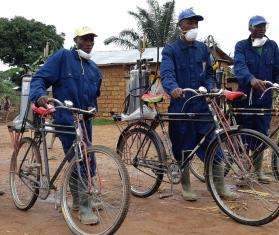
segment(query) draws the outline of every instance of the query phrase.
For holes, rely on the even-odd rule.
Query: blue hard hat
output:
[[[267,22],[263,16],[256,15],[256,16],[251,17],[249,21],[249,26],[255,26],[261,24],[267,24]]]
[[[190,9],[186,9],[184,10],[179,14],[178,21],[179,22],[184,19],[196,19],[198,21],[202,21],[204,18],[200,15],[195,14],[192,8],[188,8]]]

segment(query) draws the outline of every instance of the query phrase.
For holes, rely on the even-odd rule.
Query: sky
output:
[[[73,44],[73,33],[76,28],[87,25],[94,29],[98,35],[95,41],[94,51],[120,50],[121,48],[114,45],[104,46],[103,41],[110,36],[117,35],[121,30],[129,28],[137,29],[136,21],[127,13],[129,10],[136,11],[136,6],[147,8],[146,0],[82,0],[78,1],[66,0],[10,0],[6,1],[2,0],[0,10],[0,17],[12,18],[15,16],[22,16],[28,19],[34,19],[43,23],[55,25],[58,33],[62,32],[66,34],[64,48],[70,48]],[[279,43],[279,17],[278,8],[275,0],[230,0],[176,0],[175,14],[176,18],[182,10],[186,8],[193,7],[194,11],[204,17],[204,21],[200,22],[198,38],[203,39],[208,35],[213,35],[215,39],[223,50],[228,54],[233,55],[235,45],[237,41],[247,38],[249,36],[248,23],[250,17],[256,15],[263,15],[269,23],[267,31],[267,36]],[[0,64],[0,71],[8,68]],[[161,5],[167,0],[158,0]]]

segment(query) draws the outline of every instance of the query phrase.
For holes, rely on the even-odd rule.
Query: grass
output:
[[[105,125],[110,125],[114,123],[114,121],[110,119],[105,119],[99,118],[101,119],[95,119],[93,120],[93,124],[94,126]]]

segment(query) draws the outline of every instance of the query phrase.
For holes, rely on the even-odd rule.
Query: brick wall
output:
[[[124,100],[127,95],[127,86],[129,82],[129,75],[130,65],[106,65],[104,66],[99,66],[102,72],[103,76],[103,80],[101,88],[101,95],[98,100],[99,108],[99,113],[100,117],[105,118],[110,118],[110,111],[115,111],[113,112],[119,113],[123,112],[124,108],[123,104]],[[166,112],[169,104],[169,100],[167,99],[158,105],[161,112]],[[227,86],[235,90],[237,89],[237,84],[233,82],[228,82]],[[155,72],[155,66],[150,69]]]
[[[101,89],[101,95],[98,100],[99,113],[100,117],[106,118],[110,118],[110,111],[113,111],[119,113],[123,112],[124,107],[123,104],[124,100],[127,95],[126,88],[129,81],[129,73],[130,65],[106,65],[104,66],[98,66],[101,70],[103,75],[103,79]],[[168,106],[168,101],[165,101],[159,105],[161,111],[166,111]],[[155,67],[152,66],[151,70],[155,70]]]
[[[126,96],[126,86],[125,77],[127,73],[124,66],[122,65],[112,65],[110,66],[100,66],[103,75],[103,79],[101,89],[101,95],[98,100],[98,103],[99,113],[101,117],[110,117],[109,111],[113,111],[118,113],[122,112],[122,105]]]

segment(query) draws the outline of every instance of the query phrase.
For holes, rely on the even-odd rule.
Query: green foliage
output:
[[[20,99],[20,97],[17,91],[13,90],[14,85],[15,86],[11,81],[7,80],[3,80],[1,76],[2,74],[1,72],[0,75],[0,99],[1,101],[4,97],[5,96],[9,96],[12,103],[14,104],[18,104]]]
[[[1,87],[1,83],[5,81],[10,81],[14,83],[14,85],[21,86],[21,78],[25,71],[23,68],[19,67],[16,67],[9,69],[5,71],[0,72],[0,85]]]
[[[178,29],[174,15],[175,1],[171,1],[167,2],[162,6],[160,6],[157,0],[147,0],[148,5],[148,9],[137,7],[137,11],[129,11],[128,13],[136,19],[138,27],[138,33],[132,29],[126,29],[120,32],[118,36],[112,36],[106,39],[103,44],[107,45],[113,43],[117,45],[125,48],[134,49],[138,48],[139,41],[140,35],[145,34],[147,38],[147,47],[162,47],[168,42],[173,41],[177,37],[178,33]]]
[[[93,124],[94,126],[105,125],[110,125],[114,123],[114,121],[110,119],[105,119],[99,118],[101,119],[95,119],[93,120]]]
[[[49,42],[51,48],[55,51],[61,48],[64,42],[63,33],[61,35],[57,35],[55,26],[51,25],[46,25],[40,22],[33,20],[28,20],[23,17],[17,16],[12,19],[0,18],[0,59],[11,66],[22,66],[26,64],[30,65],[40,57],[47,42]]]

